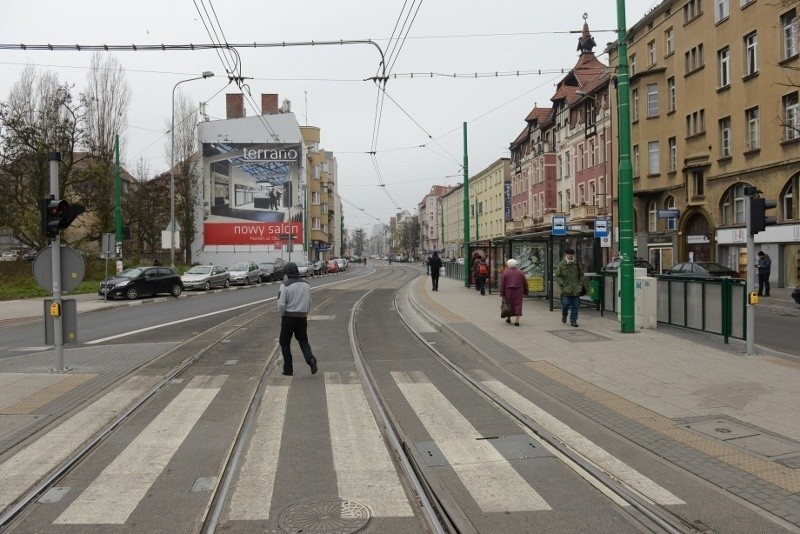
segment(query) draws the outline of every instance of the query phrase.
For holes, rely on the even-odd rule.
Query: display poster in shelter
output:
[[[518,263],[517,267],[524,273],[527,279],[530,293],[545,293],[545,287],[546,244],[527,243],[525,244],[514,244],[512,251],[512,256],[516,259]]]

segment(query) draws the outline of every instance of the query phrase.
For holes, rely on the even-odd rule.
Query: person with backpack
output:
[[[475,278],[476,284],[476,290],[480,291],[481,295],[485,295],[485,288],[487,279],[489,275],[489,271],[488,266],[484,260],[479,256],[476,260],[474,269],[473,274]]]

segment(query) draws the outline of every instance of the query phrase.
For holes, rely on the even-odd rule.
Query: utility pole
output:
[[[618,63],[618,107],[619,129],[618,217],[620,264],[619,271],[620,309],[621,331],[626,334],[635,332],[634,272],[633,219],[633,184],[631,157],[630,108],[626,21],[624,0],[617,0],[618,37],[617,41]]]
[[[123,231],[121,195],[121,179],[120,166],[119,143],[119,136],[115,134],[115,178],[114,183],[115,205],[115,229],[116,253],[119,257],[122,251]]]
[[[746,286],[747,297],[746,300],[746,330],[745,334],[746,338],[746,352],[749,356],[754,354],[754,312],[755,308],[753,300],[753,296],[757,282],[757,273],[754,267],[753,259],[755,254],[754,239],[751,214],[752,214],[752,202],[755,191],[745,197],[746,242],[747,265]]]
[[[470,279],[468,251],[468,244],[470,240],[470,220],[469,211],[470,207],[469,192],[468,150],[467,139],[467,123],[463,121],[463,203],[464,225],[464,241],[463,245],[464,263],[464,281],[465,287],[469,287]]]

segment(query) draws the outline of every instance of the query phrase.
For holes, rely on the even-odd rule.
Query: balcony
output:
[[[506,221],[505,229],[507,233],[521,232],[523,229],[523,220],[512,220],[510,221]]]
[[[598,213],[598,206],[594,205],[580,204],[582,205],[574,206],[570,209],[570,217],[572,220],[579,219],[585,219],[594,218]]]

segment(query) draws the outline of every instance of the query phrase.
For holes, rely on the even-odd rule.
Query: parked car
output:
[[[279,281],[284,278],[285,272],[284,268],[285,264],[281,262],[262,262],[258,264],[259,270],[259,282],[266,282]]]
[[[258,265],[252,261],[246,261],[242,262],[238,262],[233,264],[227,269],[229,278],[231,284],[236,284],[247,285],[259,282],[260,273]]]
[[[301,260],[296,262],[301,277],[308,277],[313,276],[314,273],[313,264],[305,260]]]
[[[192,267],[181,276],[182,281],[186,290],[192,289],[209,290],[213,287],[221,287],[225,288],[229,287],[229,276],[225,269],[219,266],[213,265],[198,265]]]
[[[184,287],[180,277],[173,269],[166,267],[138,267],[125,270],[110,278],[102,280],[100,284],[98,294],[107,298],[122,297],[129,299],[135,299],[139,297],[167,293],[177,298],[182,292]]]
[[[791,295],[794,301],[798,304],[800,304],[800,286],[796,286]]]
[[[741,278],[739,272],[731,269],[720,264],[712,262],[685,262],[674,265],[664,276],[673,277],[719,278],[724,277]]]
[[[346,271],[349,265],[346,259],[342,258],[335,259],[339,267],[339,271],[342,272]]]
[[[327,261],[327,273],[336,273],[340,272],[339,266],[338,262],[334,259],[332,259]]]
[[[314,273],[315,275],[319,275],[326,274],[327,272],[327,262],[323,260],[319,260],[315,262],[314,263]]]
[[[654,276],[658,274],[656,267],[646,260],[637,256],[634,261],[634,268],[646,268],[648,276]],[[603,269],[603,271],[617,273],[621,262],[621,257],[613,257],[607,265]]]

